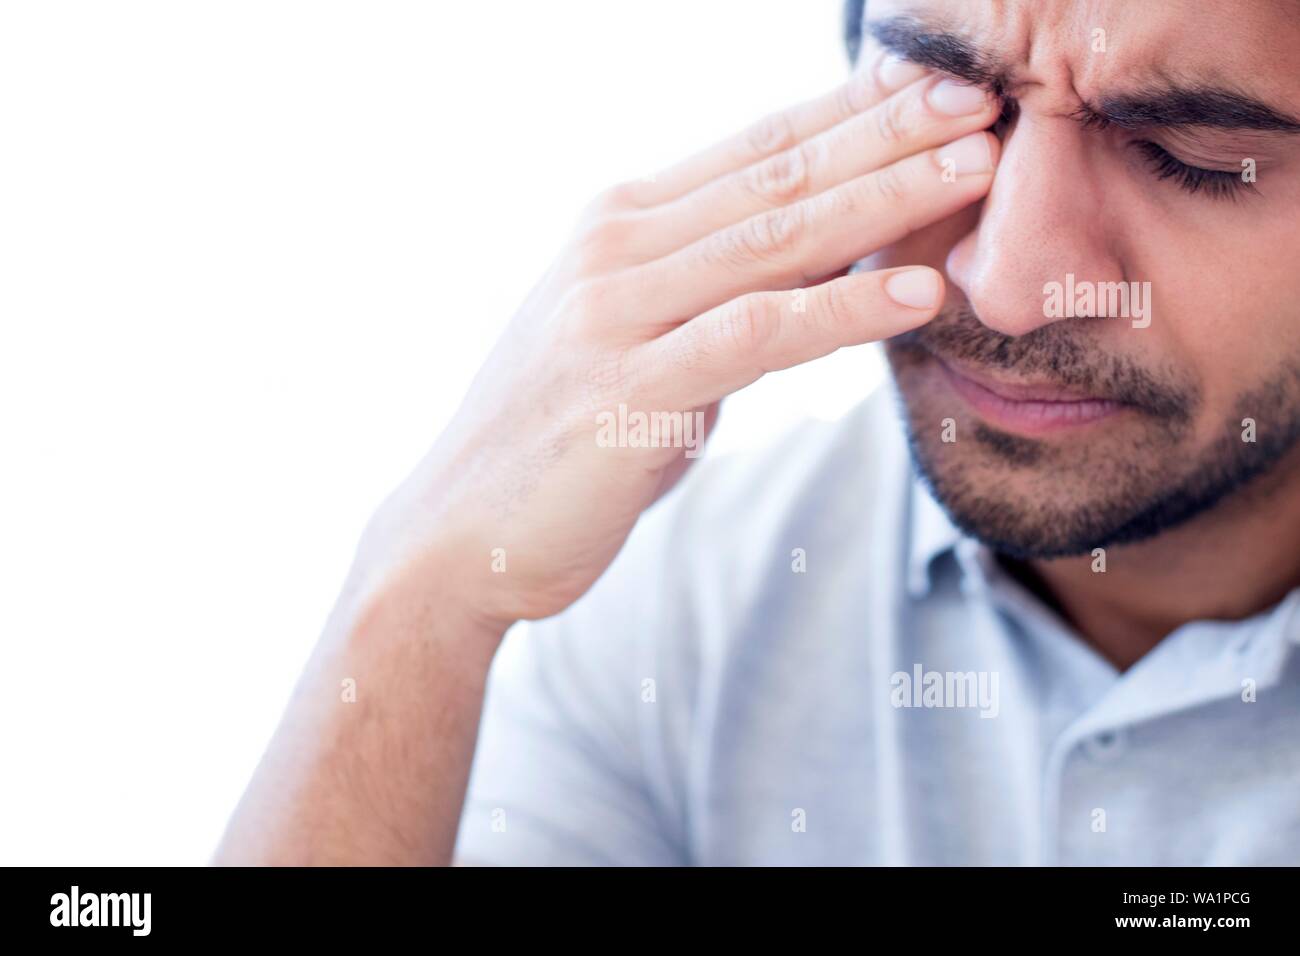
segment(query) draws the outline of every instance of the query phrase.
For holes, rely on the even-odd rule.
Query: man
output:
[[[859,64],[845,88],[779,115],[645,182],[616,188],[594,204],[572,246],[531,295],[443,437],[368,528],[347,588],[216,857],[222,862],[425,863],[485,863],[698,864],[1245,864],[1300,863],[1300,358],[1296,218],[1300,203],[1300,23],[1292,0],[1223,5],[1066,0],[882,0],[848,7],[851,47],[866,16]],[[638,517],[681,479],[720,399],[767,372],[871,340],[886,340],[894,383],[840,423],[802,429],[749,461],[706,460],[638,523]]]

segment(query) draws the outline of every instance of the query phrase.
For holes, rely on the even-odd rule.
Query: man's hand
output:
[[[617,553],[640,513],[676,481],[690,462],[682,447],[612,448],[598,445],[598,416],[627,412],[703,414],[711,425],[720,399],[765,374],[826,355],[838,348],[892,336],[929,321],[941,307],[942,279],[933,269],[893,270],[836,277],[851,263],[982,198],[991,183],[998,141],[984,130],[996,120],[997,104],[983,92],[890,60],[885,69],[865,68],[834,93],[777,115],[647,181],[611,188],[590,207],[573,241],[516,316],[444,436],[409,481],[379,514],[366,540],[365,560],[419,562],[427,552],[456,553],[456,589],[474,616],[499,625],[557,614],[587,590]]]
[[[892,336],[931,320],[942,304],[942,279],[928,267],[842,275],[851,263],[982,198],[992,182],[999,142],[987,131],[999,109],[985,94],[869,53],[866,64],[840,90],[772,117],[652,179],[612,188],[591,206],[569,248],[533,291],[476,380],[453,421],[412,476],[383,504],[365,535],[347,587],[216,856],[219,862],[427,863],[449,861],[474,746],[486,671],[501,635],[514,620],[555,615],[585,592],[613,559],[642,511],[677,480],[690,462],[682,447],[602,447],[597,440],[601,413],[703,413],[712,422],[720,399],[771,371],[806,362],[842,347]],[[351,681],[353,702],[339,694]]]

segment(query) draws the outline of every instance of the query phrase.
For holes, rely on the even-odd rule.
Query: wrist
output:
[[[483,678],[511,622],[497,620],[484,613],[471,592],[458,581],[454,564],[443,551],[431,551],[418,559],[386,567],[355,567],[328,627],[351,648],[364,652],[426,646],[454,667],[464,679],[474,682]]]

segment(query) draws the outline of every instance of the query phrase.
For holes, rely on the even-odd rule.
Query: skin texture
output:
[[[873,52],[841,89],[772,117],[648,180],[612,188],[590,205],[571,243],[513,319],[451,424],[407,481],[382,505],[363,537],[349,582],[217,852],[215,862],[231,864],[446,863],[450,858],[473,749],[486,672],[501,636],[512,622],[555,615],[581,596],[614,558],[640,513],[676,482],[692,460],[681,447],[601,447],[598,418],[625,405],[631,411],[700,414],[711,424],[721,398],[769,372],[811,360],[841,347],[895,336],[932,320],[944,296],[939,272],[899,267],[844,275],[850,264],[983,198],[993,180],[999,143],[986,129],[997,119],[997,99],[905,64],[885,69]],[[354,681],[355,703],[341,703],[343,681]]]
[[[999,63],[998,87],[1014,108],[1014,119],[999,129],[1005,154],[987,200],[870,258],[868,267],[921,260],[943,270],[949,282],[944,312],[933,324],[890,342],[889,353],[907,408],[914,450],[937,495],[960,525],[992,545],[1114,663],[1126,667],[1187,619],[1244,617],[1275,602],[1300,580],[1300,481],[1295,480],[1300,434],[1300,322],[1294,224],[1300,207],[1300,167],[1296,132],[1187,128],[1100,129],[1079,119],[1083,106],[1175,81],[1182,85],[1228,87],[1287,112],[1300,100],[1300,76],[1293,67],[1300,31],[1292,2],[1223,6],[1175,2],[1153,5],[1057,2],[950,3],[939,0],[874,0],[867,31],[904,17],[956,35]],[[1124,412],[1085,426],[1032,435],[991,423],[954,388],[941,363],[955,364],[998,382],[1067,386],[1128,403]],[[1043,316],[1044,286],[1069,274],[1096,282],[1150,282],[1152,324],[1141,329],[1121,318]],[[1246,156],[1257,160],[1256,188],[1218,197],[1158,179],[1139,142],[1154,141],[1187,164],[1239,172]],[[1093,573],[1093,548],[1106,548],[1107,573]],[[1105,53],[1093,49],[1094,30],[1101,28],[1109,40]],[[1246,418],[1256,421],[1256,442],[1241,440]],[[955,423],[956,442],[942,441],[943,420]]]
[[[941,117],[926,96],[941,79],[909,64],[886,66],[871,43],[847,87],[763,122],[647,181],[615,187],[592,204],[571,243],[517,314],[450,426],[414,473],[380,508],[362,541],[349,582],[215,858],[220,863],[447,863],[451,856],[490,659],[510,623],[557,614],[583,594],[611,561],[640,514],[690,466],[680,448],[600,448],[595,416],[614,409],[714,414],[720,399],[763,375],[853,344],[888,338],[918,455],[954,516],[1008,551],[1008,562],[1119,667],[1129,664],[1180,623],[1198,617],[1241,617],[1266,607],[1300,581],[1300,485],[1285,430],[1296,408],[1295,211],[1300,198],[1300,160],[1275,137],[1187,129],[1158,137],[1185,161],[1235,170],[1246,150],[1259,161],[1259,195],[1215,202],[1160,179],[1129,144],[1134,131],[1084,129],[1077,108],[1130,82],[1175,75],[1238,87],[1276,103],[1300,102],[1294,55],[1300,44],[1290,3],[1265,0],[1215,13],[1215,5],[1186,2],[875,0],[872,17],[943,14],[947,28],[995,52],[1008,68],[972,115]],[[1031,434],[994,423],[945,379],[935,353],[999,381],[1097,393],[1127,406],[1089,424]],[[1044,317],[1043,285],[1069,273],[1091,281],[1151,281],[1154,321],[1143,330],[1117,319]],[[1108,548],[1108,573],[1095,575],[1081,545],[1110,538],[1170,488],[1199,505],[1159,534]],[[891,270],[928,265],[940,301],[908,308],[885,294]],[[1261,441],[1243,452],[1224,443],[1234,419],[1255,408]],[[954,178],[941,175],[946,145],[974,133],[960,159]],[[1252,479],[1212,496],[1215,468]],[[1092,28],[1107,29],[1111,53],[1088,54]],[[340,681],[355,680],[356,704],[340,704]],[[943,419],[955,422],[957,442],[938,440]]]

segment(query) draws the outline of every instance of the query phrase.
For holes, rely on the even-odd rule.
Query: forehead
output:
[[[868,0],[864,15],[870,22],[904,16],[960,36],[1005,64],[1013,82],[1052,83],[1063,81],[1082,92],[1090,88],[1124,86],[1163,81],[1249,88],[1256,94],[1293,103],[1300,88],[1300,0],[1232,0],[1226,3],[1197,0]],[[849,16],[861,14],[862,3],[849,4]],[[1098,39],[1104,40],[1104,50],[1098,50]]]

